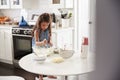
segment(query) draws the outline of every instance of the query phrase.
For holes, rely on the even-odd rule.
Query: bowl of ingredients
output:
[[[40,55],[38,54],[42,54],[47,55],[47,57],[52,55],[54,53],[53,50],[55,49],[51,48],[37,48],[33,49],[33,51],[34,53]]]
[[[36,47],[32,47],[33,51],[36,55],[42,55],[46,54],[46,56],[49,51],[49,49],[47,48],[43,48],[39,46],[34,46]]]
[[[59,53],[62,58],[67,59],[73,56],[74,52],[74,50],[61,50],[60,53]]]
[[[35,60],[38,61],[40,62],[38,63],[42,63],[46,60],[47,56],[47,50],[44,48],[37,47],[33,47],[33,52],[35,55]]]
[[[34,60],[39,61],[37,62],[41,63],[45,62],[46,58],[46,55],[35,55],[35,56]]]

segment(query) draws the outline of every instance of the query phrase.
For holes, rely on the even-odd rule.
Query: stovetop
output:
[[[23,35],[31,35],[32,34],[33,26],[25,26],[23,27],[12,27],[12,34]]]
[[[13,29],[16,28],[27,29],[32,29],[34,27],[32,26],[25,26],[21,27],[12,27]]]

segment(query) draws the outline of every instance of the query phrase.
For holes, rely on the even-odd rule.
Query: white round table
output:
[[[64,62],[58,63],[53,63],[52,60],[54,58],[60,55],[56,55],[48,57],[45,62],[41,64],[37,61],[35,60],[35,56],[37,56],[33,53],[32,53],[28,55],[27,55],[20,59],[19,63],[20,67],[21,67],[25,70],[29,72],[31,72],[37,74],[49,75],[64,76],[74,75],[78,75],[90,72],[93,70],[91,62],[89,65],[89,61],[86,59],[82,59],[80,58],[80,54],[76,53],[74,53],[74,54],[71,58],[67,59],[64,60]]]

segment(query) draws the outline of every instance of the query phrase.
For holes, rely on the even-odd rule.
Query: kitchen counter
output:
[[[69,27],[65,28],[59,28],[55,29],[57,28],[52,28],[52,32],[57,32],[69,30],[74,30],[74,27]],[[10,25],[4,24],[0,24],[0,28],[9,28],[16,27],[20,27],[17,25]]]
[[[4,24],[0,24],[0,28],[7,28],[18,27],[18,25],[10,25]]]
[[[0,62],[4,62],[7,63],[12,64],[12,55],[13,57],[12,52],[13,52],[12,49],[12,26],[6,25],[7,26],[3,25],[0,25]]]

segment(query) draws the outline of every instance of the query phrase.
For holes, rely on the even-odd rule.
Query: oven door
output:
[[[24,56],[28,54],[32,53],[32,37],[27,36],[29,37],[26,36],[21,36],[13,35],[13,48],[14,54],[13,52],[14,56],[14,60],[18,60]]]

